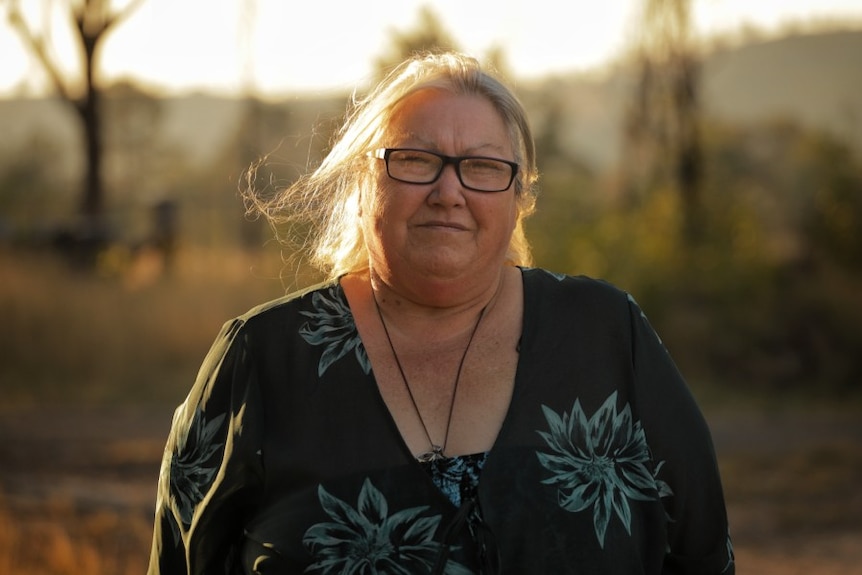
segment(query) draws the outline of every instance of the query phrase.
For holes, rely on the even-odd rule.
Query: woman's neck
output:
[[[471,281],[459,290],[447,289],[445,295],[421,286],[419,290],[412,290],[397,282],[388,282],[372,268],[354,276],[350,281],[362,282],[367,292],[369,303],[378,305],[389,323],[399,332],[421,335],[425,338],[434,338],[435,334],[450,336],[471,329],[479,313],[484,309],[491,313],[514,269],[507,266],[500,269],[498,273],[481,284]]]

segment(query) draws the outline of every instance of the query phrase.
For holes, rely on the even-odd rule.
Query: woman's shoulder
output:
[[[266,324],[274,322],[282,323],[290,317],[303,318],[302,310],[308,308],[312,300],[321,298],[339,300],[343,299],[338,282],[324,282],[300,289],[257,305],[232,320],[234,322],[245,325]]]
[[[616,302],[628,300],[629,296],[627,292],[607,280],[595,278],[585,275],[573,275],[557,272],[542,268],[521,268],[525,286],[525,291],[543,297],[558,296],[562,298],[576,298],[580,300],[605,300],[609,302]]]
[[[570,275],[539,268],[523,269],[524,287],[524,302],[529,314],[546,322],[569,322],[576,316],[581,325],[625,326],[629,323],[631,315],[631,296],[624,290],[609,281],[584,275]]]

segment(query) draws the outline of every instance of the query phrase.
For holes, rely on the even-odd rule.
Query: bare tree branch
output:
[[[17,1],[9,0],[7,8],[7,15],[9,23],[20,35],[25,45],[37,59],[47,74],[54,88],[64,100],[72,101],[73,98],[61,72],[49,55],[47,38],[42,34],[37,34],[30,26],[22,15]]]
[[[131,15],[145,0],[129,0],[123,8],[111,9],[112,0],[63,0],[63,10],[68,16],[68,20],[80,49],[80,72],[64,74],[49,49],[52,36],[50,22],[53,11],[53,2],[45,1],[42,11],[43,21],[40,29],[27,21],[20,7],[20,0],[0,0],[0,6],[5,6],[8,19],[13,28],[20,34],[26,46],[35,56],[48,75],[58,95],[75,110],[81,121],[82,137],[86,160],[85,178],[80,206],[81,211],[93,233],[100,234],[104,232],[104,185],[102,179],[102,167],[103,143],[102,126],[104,122],[101,104],[101,91],[95,80],[95,72],[98,67],[98,47],[108,31]],[[81,90],[80,96],[73,95],[73,88],[78,89],[78,82]]]
[[[108,32],[135,12],[147,0],[132,0],[123,7],[111,12],[109,0],[85,0],[81,3],[69,2],[69,9],[77,34],[77,39],[82,45],[85,55],[84,66],[88,65],[98,44]],[[62,98],[70,102],[75,102],[68,77],[61,71],[57,63],[50,53],[50,34],[47,23],[43,25],[44,30],[40,31],[26,20],[22,13],[19,0],[4,0],[0,5],[5,4],[9,23],[22,39],[27,49],[33,54],[48,76],[53,87]],[[47,22],[50,7],[48,2],[44,9]],[[84,72],[89,75],[89,71]]]
[[[700,203],[702,172],[702,157],[700,137],[699,56],[692,37],[690,0],[643,0],[643,15],[637,48],[634,54],[639,76],[627,114],[625,146],[629,159],[628,194],[636,196],[649,188],[664,184],[675,187],[682,201],[684,231],[682,236],[685,241],[697,241],[700,225]]]
[[[141,6],[146,0],[132,0],[127,6],[116,13],[110,18],[106,25],[106,28],[111,28],[125,20]]]

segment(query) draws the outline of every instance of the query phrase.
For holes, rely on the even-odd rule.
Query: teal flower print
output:
[[[177,450],[171,462],[170,479],[170,489],[183,523],[187,527],[191,524],[195,506],[201,502],[212,484],[220,465],[220,459],[212,456],[223,449],[224,444],[217,440],[219,430],[227,414],[223,413],[206,422],[203,411],[198,408],[185,438],[180,439]]]
[[[591,418],[587,418],[577,399],[571,413],[560,416],[548,407],[542,406],[550,431],[538,431],[550,449],[549,453],[537,452],[540,463],[552,474],[543,483],[558,486],[558,500],[561,507],[570,512],[580,512],[592,507],[595,529],[599,543],[603,547],[606,533],[613,511],[630,534],[631,530],[631,514],[630,501],[648,501],[673,494],[670,487],[664,482],[656,478],[650,470],[650,454],[640,422],[633,421],[630,406],[626,405],[621,411],[617,411],[615,391]],[[656,475],[661,467],[660,463],[655,470]]]
[[[730,569],[735,566],[735,558],[734,554],[732,541],[728,533],[726,544],[726,551],[728,558],[728,560],[722,572],[722,573],[726,573],[732,570]]]
[[[648,319],[646,315],[635,299],[631,294],[627,294],[627,299],[631,306],[638,312],[639,316],[642,321],[652,333],[653,335],[662,347],[665,347],[658,333],[653,330]]]
[[[300,313],[310,319],[300,329],[299,334],[309,344],[326,346],[318,365],[318,375],[322,376],[329,366],[352,351],[364,372],[370,373],[370,362],[355,325],[354,319],[340,286],[335,285],[325,291],[315,292],[312,296],[312,311],[304,311]]]
[[[551,276],[558,281],[562,281],[566,279],[568,277],[567,275],[563,273],[555,272],[548,270],[542,270],[546,273]]]
[[[333,496],[320,485],[318,492],[320,503],[332,521],[314,525],[306,531],[302,542],[316,560],[304,572],[325,575],[343,574],[360,575],[407,575],[429,572],[435,563],[441,545],[432,539],[441,521],[440,515],[424,516],[427,506],[408,508],[389,515],[388,503],[382,493],[366,478],[359,495],[356,508]],[[453,561],[448,561],[444,573],[451,575],[472,575],[470,570]]]

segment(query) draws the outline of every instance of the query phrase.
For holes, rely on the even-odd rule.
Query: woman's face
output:
[[[504,263],[517,215],[517,206],[513,183],[506,191],[489,193],[466,189],[460,182],[453,165],[446,165],[438,179],[431,184],[410,184],[391,179],[387,174],[384,160],[376,159],[374,187],[362,197],[361,208],[363,231],[372,266],[379,275],[390,280],[409,274],[433,280],[453,280],[483,272],[495,274]],[[436,89],[426,89],[409,96],[395,109],[383,142],[386,147],[420,149],[451,156],[478,155],[514,161],[514,152],[507,128],[501,117],[487,99],[476,95],[459,95]]]

